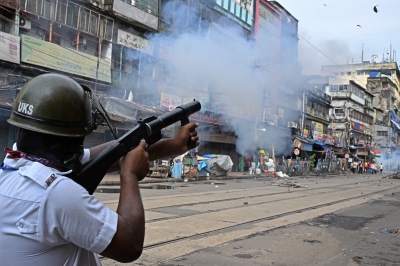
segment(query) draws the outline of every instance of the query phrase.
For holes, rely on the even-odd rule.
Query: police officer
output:
[[[189,123],[178,130],[174,138],[160,141],[146,149],[144,141],[111,167],[110,172],[120,170],[121,188],[119,204],[116,213],[102,204],[82,187],[64,175],[74,171],[79,171],[84,163],[112,144],[108,143],[89,149],[83,149],[84,138],[92,132],[94,128],[91,111],[91,100],[86,89],[70,78],[62,75],[54,74],[45,74],[33,78],[22,88],[17,97],[8,122],[18,128],[17,141],[12,148],[6,148],[7,154],[0,171],[0,265],[100,265],[97,253],[121,262],[135,261],[141,255],[145,233],[144,212],[139,190],[138,182],[146,176],[149,168],[149,161],[187,151],[186,143],[189,137],[198,144],[198,139],[196,130],[197,124]]]

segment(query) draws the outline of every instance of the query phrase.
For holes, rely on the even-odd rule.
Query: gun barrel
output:
[[[148,127],[151,130],[150,135],[154,132],[158,131],[183,119],[187,118],[192,114],[197,112],[201,109],[201,105],[200,102],[196,101],[192,101],[192,102],[179,106],[176,109],[162,115],[161,115],[156,119],[147,123]]]

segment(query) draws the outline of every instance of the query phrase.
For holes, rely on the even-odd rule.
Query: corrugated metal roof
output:
[[[113,101],[124,105],[130,108],[140,111],[150,113],[148,114],[160,115],[165,113],[166,112],[158,108],[144,105],[134,102],[132,102],[121,99],[114,97],[109,97],[108,99],[111,101]]]

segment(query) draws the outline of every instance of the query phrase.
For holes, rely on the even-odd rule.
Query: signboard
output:
[[[170,111],[174,109],[182,104],[182,99],[181,97],[168,94],[161,92],[160,104],[160,108],[166,110]]]
[[[312,144],[307,144],[303,143],[303,148],[301,148],[305,151],[312,151],[313,149],[313,148]]]
[[[314,122],[316,121],[311,121],[311,132],[315,140],[321,140],[323,136],[323,125],[322,123]]]
[[[272,107],[266,107],[265,109],[264,107],[263,116],[263,122],[269,122],[273,121],[274,118],[273,115]]]
[[[0,32],[0,60],[2,60],[15,63],[20,63],[20,37],[9,34],[2,32]]]
[[[300,153],[300,150],[296,148],[294,149],[294,153],[297,157]]]
[[[349,154],[345,154],[345,158],[348,159],[350,157]]]
[[[304,129],[303,132],[303,136],[307,138],[309,134],[309,133],[308,129]]]
[[[351,129],[354,130],[361,132],[364,132],[365,130],[365,125],[354,121],[351,121]]]
[[[229,125],[225,117],[224,117],[219,114],[218,114],[211,112],[196,112],[189,117],[189,120],[197,121],[202,122],[221,125]]]
[[[146,53],[150,55],[153,55],[153,50],[154,48],[151,42],[148,40],[120,29],[118,29],[118,33],[117,42],[119,44],[135,50],[139,50]]]
[[[25,35],[22,35],[22,52],[21,61],[27,63],[57,70],[89,78],[96,79],[96,72],[97,74],[97,79],[103,81],[111,83],[111,62],[85,53],[62,47],[58,45]]]

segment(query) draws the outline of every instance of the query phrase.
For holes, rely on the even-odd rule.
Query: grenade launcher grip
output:
[[[152,145],[161,139],[161,131],[162,129],[175,123],[181,120],[181,126],[189,123],[188,117],[201,109],[201,104],[197,101],[192,101],[158,117],[151,117],[138,121],[138,125],[122,136],[96,156],[83,165],[82,171],[79,173],[71,173],[68,177],[72,179],[77,183],[84,187],[90,194],[93,194],[103,178],[114,163],[131,150],[138,146],[141,140],[145,140],[148,145]],[[189,149],[193,149],[196,145],[189,137],[187,145]]]

